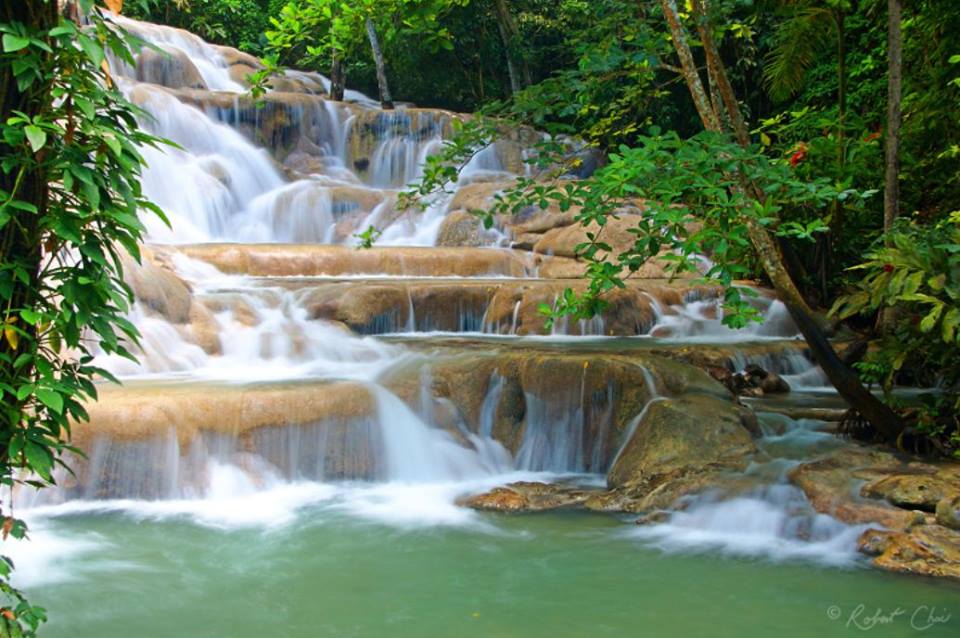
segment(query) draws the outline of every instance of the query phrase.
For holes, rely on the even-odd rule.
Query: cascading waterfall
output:
[[[396,524],[475,524],[478,516],[453,505],[455,497],[518,479],[550,480],[562,475],[603,474],[615,463],[651,405],[669,393],[649,368],[641,369],[648,396],[642,411],[626,424],[616,423],[617,385],[588,385],[588,365],[570,385],[534,382],[509,397],[522,396],[522,418],[513,455],[498,438],[498,411],[508,391],[507,374],[495,369],[470,419],[448,400],[435,397],[426,355],[371,335],[438,331],[438,310],[450,311],[447,300],[429,306],[429,291],[415,296],[409,281],[400,302],[359,327],[349,322],[364,309],[359,302],[332,318],[322,286],[342,279],[361,284],[401,278],[408,270],[399,252],[388,274],[360,268],[306,275],[291,266],[302,245],[359,243],[356,234],[373,225],[380,231],[380,247],[434,246],[454,195],[444,193],[430,197],[422,214],[396,210],[397,191],[421,175],[425,160],[441,146],[450,116],[411,109],[380,113],[371,99],[348,90],[348,103],[328,102],[309,88],[329,81],[314,74],[288,73],[284,79],[309,87],[292,105],[251,108],[224,52],[184,32],[119,18],[120,23],[173,56],[131,68],[112,60],[121,87],[151,116],[142,123],[154,134],[174,141],[181,148],[143,149],[149,167],[143,176],[144,192],[166,212],[171,225],[147,218],[152,267],[127,269],[139,297],[129,315],[142,334],[139,365],[118,357],[99,356],[97,363],[129,384],[164,395],[167,383],[200,387],[192,401],[239,387],[283,396],[249,401],[235,414],[218,413],[218,405],[195,408],[189,427],[177,421],[195,407],[186,403],[168,411],[169,427],[138,437],[109,432],[90,438],[89,457],[75,480],[65,476],[58,487],[23,499],[36,510],[130,509],[156,516],[188,514],[204,524],[260,524],[291,520],[297,508],[323,500],[354,514]],[[756,535],[792,543],[809,533],[814,554],[852,531],[830,519],[790,517],[799,496],[779,483],[738,500],[702,500],[650,533],[682,529],[722,531],[744,513],[756,517]],[[530,259],[518,271],[510,266],[471,277],[490,292],[459,301],[444,329],[459,334],[518,335],[526,305],[513,296],[497,321],[487,321],[496,279],[536,280],[539,266]],[[715,298],[690,298],[670,307],[649,296],[656,320],[648,336],[687,342],[732,339]],[[768,321],[737,336],[744,340],[793,338],[797,332],[780,302],[760,297],[757,302]],[[741,360],[736,365],[758,362],[799,386],[819,384],[815,369],[801,353]],[[460,176],[459,186],[509,176],[495,144],[476,153]],[[606,335],[611,322],[599,316],[589,321],[559,320],[544,340]],[[420,365],[419,387],[414,399],[385,382],[393,371]],[[327,416],[308,414],[311,404],[346,384],[355,390]],[[222,269],[186,254],[183,244],[220,244]],[[229,242],[290,247],[279,257],[234,248]],[[487,250],[507,244],[507,236],[494,229],[479,234]],[[285,163],[262,147],[281,137]],[[172,86],[178,77],[189,77],[195,68],[198,86]],[[139,403],[120,419],[138,425]],[[246,420],[262,419],[262,426],[244,428]],[[276,276],[251,276],[255,266]],[[285,418],[268,419],[277,404]],[[266,121],[279,111],[281,124]]]

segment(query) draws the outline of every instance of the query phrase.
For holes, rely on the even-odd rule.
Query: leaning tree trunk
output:
[[[885,404],[866,389],[855,374],[841,360],[827,338],[816,314],[810,309],[785,267],[775,239],[754,217],[745,214],[743,221],[760,262],[778,295],[787,308],[809,346],[814,358],[838,392],[850,405],[871,422],[887,440],[895,440],[902,431],[902,424],[898,416]],[[684,77],[704,125],[709,130],[720,131],[722,118],[711,108],[689,46],[685,28],[680,21],[675,0],[660,0],[680,60]],[[750,143],[747,128],[708,23],[708,17],[701,0],[692,0],[708,65],[717,81],[724,104],[737,139],[744,147]],[[762,201],[766,197],[756,184],[744,184],[744,189]]]
[[[509,8],[505,0],[496,0],[495,5],[498,28],[505,50],[508,72],[510,80],[512,93],[515,94],[532,83],[529,67],[524,57],[518,54],[518,45],[520,38],[520,34]],[[518,67],[517,60],[518,56],[521,62]]]
[[[330,83],[330,99],[336,101],[343,101],[345,90],[345,72],[341,55],[338,51],[334,51],[331,62]]]
[[[681,23],[675,0],[660,0],[662,9],[670,30],[675,49],[681,62],[681,69],[697,111],[706,129],[713,131],[722,131],[719,116],[713,109],[698,72],[688,41],[686,31]]]
[[[368,17],[365,24],[376,67],[376,71],[381,107],[386,110],[392,110],[394,107],[388,84],[384,59],[377,34],[375,26],[372,19]]]
[[[902,90],[902,57],[901,0],[888,0],[888,93],[887,126],[885,151],[884,231],[889,235],[899,211],[899,181],[900,159],[899,155],[900,131],[902,120],[901,106]]]

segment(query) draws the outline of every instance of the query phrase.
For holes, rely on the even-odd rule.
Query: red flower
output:
[[[888,264],[884,264],[883,269],[885,272],[889,273],[894,271],[895,269],[894,265],[887,263]]]
[[[795,167],[802,161],[806,158],[807,153],[807,149],[805,146],[801,146],[791,157],[789,161],[791,166]]]

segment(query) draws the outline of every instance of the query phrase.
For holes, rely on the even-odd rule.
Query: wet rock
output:
[[[479,182],[462,185],[454,195],[450,202],[450,210],[479,211],[489,211],[495,202],[494,196],[510,186],[515,182],[509,181],[504,182]]]
[[[291,180],[307,178],[312,175],[323,175],[327,169],[327,163],[324,158],[300,151],[293,151],[283,160],[283,166],[288,176]]]
[[[636,520],[636,525],[654,525],[664,523],[669,521],[671,515],[670,512],[663,510],[655,510],[644,515]]]
[[[636,511],[668,507],[681,496],[700,491],[714,484],[719,474],[745,468],[756,449],[751,435],[741,423],[739,412],[731,402],[714,396],[687,395],[679,398],[656,401],[648,405],[630,440],[626,443],[607,475],[608,486],[621,491],[634,502],[632,506]]]
[[[262,68],[262,65],[257,57],[230,46],[220,45],[208,45],[213,47],[222,58],[225,63],[229,66],[241,65],[258,70]]]
[[[212,313],[230,312],[232,320],[243,326],[250,327],[256,325],[260,322],[260,316],[258,311],[254,309],[243,295],[235,294],[217,294],[219,295],[201,297],[199,301]]]
[[[222,345],[220,339],[220,326],[211,312],[204,304],[194,302],[191,306],[189,315],[188,340],[200,346],[208,355],[217,355],[222,354]]]
[[[597,234],[602,228],[596,225],[585,227],[579,224],[575,224],[547,230],[534,247],[534,251],[539,253],[567,257],[577,257],[576,246],[590,242],[587,233]],[[599,236],[602,241],[610,246],[615,254],[623,252],[634,245],[637,236],[629,231],[637,227],[643,216],[630,214],[625,214],[617,218],[610,218]]]
[[[858,547],[862,552],[875,557],[872,564],[887,570],[929,576],[960,579],[960,533],[938,525],[923,525],[913,528],[909,533],[904,532],[869,529],[862,533],[858,540]]]
[[[612,487],[621,487],[659,474],[699,467],[743,468],[756,449],[748,431],[742,426],[739,413],[731,402],[709,396],[685,396],[675,399],[666,399],[651,403],[638,424],[631,440],[627,442],[620,456],[608,475],[608,481]]]
[[[454,210],[446,215],[440,227],[436,244],[440,246],[481,246],[485,244],[484,233],[480,219],[465,210]]]
[[[489,492],[459,500],[459,505],[475,509],[504,512],[512,512],[527,511],[529,507],[529,499],[515,490],[508,488],[495,488]]]
[[[248,77],[258,70],[253,67],[242,63],[237,63],[229,67],[228,72],[231,80],[245,86],[249,86]]]
[[[146,250],[139,264],[129,257],[125,257],[123,262],[124,272],[124,280],[133,292],[135,299],[151,310],[172,323],[179,324],[189,323],[191,306],[193,301],[191,291],[185,282],[170,270],[155,263],[152,252]]]
[[[741,425],[755,438],[758,438],[764,435],[756,413],[750,407],[744,406],[739,409]]]
[[[960,531],[960,495],[953,495],[942,498],[938,503],[936,509],[936,521],[941,525],[951,529]]]
[[[201,244],[178,247],[155,247],[156,252],[179,252],[214,265],[223,272],[245,274],[253,276],[299,276],[356,274],[477,277],[486,275],[524,277],[532,267],[528,254],[504,249],[468,248],[375,247],[363,250],[345,246],[306,244]]]
[[[531,348],[498,348],[488,343],[477,349],[457,347],[448,354],[432,350],[428,370],[416,363],[392,370],[380,382],[411,405],[419,405],[426,378],[432,395],[449,399],[458,409],[471,432],[487,431],[516,457],[528,442],[522,467],[536,470],[580,467],[583,471],[606,472],[625,435],[625,431],[655,393],[699,393],[720,399],[729,396],[724,388],[694,367],[659,357],[577,354]],[[547,453],[554,449],[563,451],[564,458],[558,460]],[[550,446],[543,443],[547,439],[559,441],[562,437],[565,443]],[[739,412],[730,409],[739,426]],[[653,380],[655,389],[648,386],[648,378]]]
[[[207,89],[206,85],[199,72],[193,63],[184,51],[172,47],[168,50],[157,50],[144,47],[137,57],[136,76],[137,81],[152,83],[172,88]]]
[[[503,487],[498,487],[488,492],[459,499],[458,504],[475,509],[502,512],[538,512],[580,507],[593,492],[566,485],[537,482],[516,482]]]
[[[181,444],[189,443],[203,431],[236,434],[259,428],[315,424],[321,421],[344,421],[369,416],[376,411],[368,387],[359,383],[302,383],[247,385],[146,385],[115,387],[111,386],[100,389],[100,400],[86,406],[90,416],[90,421],[74,424],[73,443],[86,450],[92,439],[99,436],[125,440],[144,440],[163,436],[173,431]]]
[[[896,507],[884,500],[865,498],[860,495],[859,482],[877,482],[892,475],[916,473],[920,471],[944,472],[944,477],[956,476],[956,464],[950,464],[939,470],[934,466],[900,458],[889,452],[874,448],[851,444],[832,453],[822,459],[802,464],[790,472],[788,479],[804,492],[815,510],[851,524],[879,523],[892,530],[906,530],[921,522],[932,522],[933,517]]]
[[[922,510],[928,512],[934,512],[939,502],[949,495],[960,495],[960,485],[950,484],[935,476],[924,474],[900,474],[883,477],[867,484],[861,489],[861,495],[865,497],[884,499],[892,504],[902,508]]]
[[[785,393],[790,392],[791,389],[788,383],[778,374],[770,372],[761,382],[760,387],[765,394]]]
[[[311,318],[341,321],[360,334],[380,334],[392,332],[403,332],[411,330],[478,331],[482,328],[482,319],[489,300],[494,294],[495,286],[481,281],[448,283],[418,280],[391,282],[374,280],[367,282],[344,281],[313,286],[303,299]]]

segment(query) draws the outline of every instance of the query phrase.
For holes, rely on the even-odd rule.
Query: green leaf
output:
[[[63,408],[63,398],[60,393],[46,388],[38,388],[36,391],[36,396],[46,406],[58,414],[62,414]]]
[[[39,151],[45,145],[47,137],[46,132],[34,125],[29,125],[24,127],[24,131],[32,149],[35,152]]]
[[[942,337],[944,341],[950,343],[954,342],[956,335],[956,330],[960,322],[960,309],[956,308],[952,308],[944,317],[942,327]]]
[[[43,446],[27,439],[24,446],[23,452],[29,468],[47,480],[51,480],[51,472],[53,461],[51,453]]]
[[[23,37],[8,33],[3,36],[2,41],[4,51],[8,53],[17,51],[26,48],[30,43],[30,39],[27,37]]]
[[[79,35],[77,39],[83,51],[87,55],[94,66],[99,67],[102,63],[105,57],[104,49],[97,41],[90,37],[85,35]]]
[[[942,303],[937,303],[923,319],[920,324],[920,330],[925,333],[929,332],[933,329],[941,314],[944,307]]]

